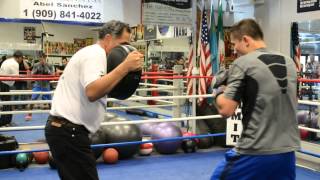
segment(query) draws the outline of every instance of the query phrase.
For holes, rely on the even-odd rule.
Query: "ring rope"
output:
[[[55,80],[59,80],[60,76],[0,76],[0,81],[46,81]],[[142,80],[149,79],[197,79],[206,78],[210,79],[214,77],[212,76],[142,76],[141,78]]]
[[[213,95],[211,94],[207,94],[203,95],[195,95],[177,96],[163,96],[149,97],[145,97],[137,96],[139,97],[129,98],[125,100],[127,101],[137,101],[152,100],[171,99],[179,99],[196,98],[205,97],[205,98],[209,97],[213,97]],[[12,105],[29,104],[36,104],[47,103],[51,103],[51,100],[43,100],[33,101],[29,100],[31,101],[2,101],[1,100],[0,105]],[[319,106],[320,104],[320,102],[309,101],[303,100],[299,100],[298,103],[302,104],[311,105],[315,105]],[[110,102],[123,101],[112,98],[107,98],[107,101]]]
[[[320,154],[318,154],[308,151],[301,149],[299,150],[298,151],[298,152],[312,156],[319,158],[320,158]]]
[[[203,97],[204,98],[213,97],[213,95],[211,94],[207,94],[203,95],[195,95],[177,96],[163,96],[147,97],[143,97],[129,98],[124,101],[138,101],[153,100],[172,99],[184,99],[195,98],[199,98]],[[47,103],[51,103],[51,100],[31,100],[27,101],[2,101],[1,100],[0,105],[14,105],[31,104],[38,104]],[[112,98],[107,98],[107,102],[112,102],[123,101],[125,100],[120,100]]]
[[[142,76],[141,78],[142,80],[147,79],[199,79],[204,78],[211,79],[214,77],[212,76]]]
[[[302,82],[309,83],[307,82],[312,83],[320,83],[320,79],[311,79],[299,78],[298,81],[300,82]]]
[[[18,76],[12,75],[1,75],[0,77],[0,81],[16,81],[37,80],[58,80],[60,76],[52,75],[16,75]],[[142,76],[141,79],[192,79],[209,78],[209,79],[214,77],[212,76]],[[320,83],[320,79],[311,79],[299,78],[298,81],[301,82],[308,82],[312,83],[312,82],[316,83]]]
[[[4,78],[8,77],[17,78],[29,78],[36,77],[34,78],[41,77],[59,77],[61,76],[53,75],[38,74],[31,74],[29,75],[0,75],[0,78],[4,77]]]
[[[20,77],[22,78],[14,77],[0,77],[0,81],[46,81],[55,80],[59,80],[60,77],[51,77],[53,78],[45,77],[37,77],[33,78],[29,77]]]
[[[303,100],[298,100],[298,103],[301,104],[309,105],[320,106],[320,102],[319,101],[315,101]]]
[[[191,136],[178,137],[170,138],[166,138],[153,140],[141,141],[122,142],[118,143],[103,144],[99,144],[91,145],[92,150],[93,149],[98,148],[105,148],[118,146],[122,146],[135,145],[149,143],[154,143],[167,142],[180,140],[189,139],[196,139],[200,138],[215,137],[224,136],[227,134],[223,133],[216,133],[214,134],[199,135]],[[11,155],[21,153],[31,153],[36,152],[51,151],[47,148],[42,149],[24,150],[0,151],[0,156],[3,155]],[[308,155],[320,158],[320,155],[312,152],[301,149],[297,151],[299,152]]]
[[[10,90],[10,92],[0,92],[0,95],[24,95],[41,94],[54,94],[54,91],[37,91],[37,92],[30,90]],[[158,91],[171,92],[173,92],[168,90],[175,90],[178,88],[170,87],[172,88],[167,87],[169,88],[162,87],[164,88],[159,87],[161,88],[140,88],[136,89],[137,93],[139,91]]]
[[[188,139],[192,139],[210,137],[225,136],[225,133],[217,133],[215,134],[211,134],[192,136],[177,137],[171,138],[166,138],[153,140],[141,141],[122,142],[118,143],[102,144],[91,145],[91,148],[103,148],[119,146],[124,146],[136,144],[155,143],[170,141],[174,141]],[[43,149],[24,150],[2,151],[0,151],[0,156],[3,155],[8,155],[22,153],[27,153],[38,152],[49,151],[48,147]]]
[[[299,128],[300,129],[301,129],[313,132],[320,133],[320,129],[310,128],[302,126],[298,126]]]
[[[33,91],[32,93],[32,90],[27,90],[23,92],[21,92],[14,90],[15,91],[5,92],[0,92],[0,95],[26,95],[39,94],[43,95],[50,94],[54,94],[54,91],[39,91],[35,92]]]
[[[166,119],[154,119],[142,120],[126,121],[108,122],[102,122],[101,125],[104,126],[115,125],[134,124],[152,123],[167,122],[175,122],[191,120],[199,120],[217,118],[221,118],[221,115],[208,115],[206,116],[187,117],[174,118]],[[40,125],[42,126],[36,126],[18,127],[2,127],[0,128],[0,132],[7,131],[16,131],[35,130],[42,130],[44,129],[44,125]]]
[[[177,106],[176,104],[172,103],[171,104],[153,105],[146,105],[136,106],[118,107],[107,107],[106,110],[119,110],[130,109],[145,108],[149,108],[166,107],[173,107]],[[36,114],[48,113],[51,111],[49,110],[25,110],[23,111],[2,111],[1,110],[0,115],[17,114],[29,114],[27,113]]]

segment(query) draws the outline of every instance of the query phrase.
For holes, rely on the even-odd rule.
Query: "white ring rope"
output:
[[[213,97],[213,95],[211,94],[206,94],[202,95],[193,95],[181,96],[183,95],[177,96],[164,96],[148,97],[131,98],[127,99],[128,100],[132,101],[145,100],[150,100],[167,99],[185,99],[194,98],[198,98],[205,97],[203,98]],[[122,100],[112,99],[107,99],[107,101],[111,102],[120,101]]]
[[[48,113],[51,111],[49,110],[24,110],[22,111],[2,111],[1,110],[0,115],[15,114],[30,114],[28,113],[35,114]]]
[[[302,85],[304,86],[300,86],[298,87],[305,88],[310,88],[310,86],[306,85]],[[320,87],[318,86],[312,86],[312,89],[320,89]]]
[[[129,100],[133,101],[144,100],[148,100],[167,99],[179,99],[190,98],[209,97],[213,97],[212,95],[208,94],[204,95],[199,95],[181,96],[165,96],[147,97],[141,97],[141,99],[133,98],[126,99]],[[24,102],[16,101],[4,101],[0,102],[0,105],[8,105],[29,104],[33,104],[50,103],[50,101],[48,100],[43,100],[41,101],[22,101]],[[51,94],[54,92],[52,91],[48,92],[19,92],[21,93],[13,92],[0,92],[0,95],[16,95],[39,94]],[[320,106],[320,102],[318,101],[299,100],[298,103],[300,104],[311,105]],[[120,101],[112,98],[107,98],[107,101],[111,102]],[[8,103],[11,102],[13,103]]]
[[[53,91],[49,91],[45,92],[41,91],[43,92],[39,91],[41,92],[37,91],[39,92],[33,92],[30,90],[31,91],[27,90],[22,92],[21,90],[20,92],[18,91],[2,92],[0,92],[0,95],[25,95],[40,94],[52,94],[55,92]]]
[[[175,122],[191,120],[201,120],[206,119],[221,118],[221,115],[209,115],[205,116],[187,117],[178,118],[164,119],[156,119],[140,120],[128,121],[104,122],[100,124],[106,126],[111,125],[130,124],[137,124],[150,123],[169,122]],[[14,131],[33,130],[40,130],[44,129],[44,126],[27,126],[23,127],[6,127],[0,128],[0,132],[5,131]],[[315,129],[311,128],[307,128],[302,126],[299,126],[299,129],[304,129],[313,132],[320,133],[320,130]]]
[[[300,104],[311,105],[320,106],[320,102],[318,101],[303,100],[298,100],[299,105]]]
[[[41,94],[54,94],[54,91],[49,91],[45,92],[43,91],[39,91],[35,92],[31,90],[10,90],[10,92],[0,92],[0,95],[24,95]],[[164,88],[158,87],[160,88],[140,88],[136,89],[137,92],[142,91],[161,91],[168,92],[172,93],[173,92],[169,90],[175,90],[178,88],[170,87],[172,88],[166,87],[167,88],[163,87]]]
[[[115,107],[107,107],[106,110],[120,110],[131,109],[144,108],[148,108],[165,107],[172,107],[177,106],[173,103],[169,104],[157,105],[149,105],[133,106]],[[30,114],[28,113],[35,114],[48,113],[51,111],[49,110],[25,110],[23,111],[2,111],[1,110],[0,115],[15,114]]]
[[[51,100],[30,100],[26,101],[2,101],[1,100],[0,105],[16,105],[31,104],[51,104]]]
[[[112,125],[131,124],[137,124],[150,123],[169,122],[175,122],[191,120],[199,120],[217,118],[221,118],[221,115],[209,115],[205,116],[187,117],[178,118],[162,119],[153,119],[143,120],[125,121],[106,122],[101,123],[101,125],[105,126]],[[34,126],[16,127],[6,127],[0,128],[0,132],[5,131],[16,131],[35,130],[43,130],[45,126],[43,125],[41,126]]]
[[[213,95],[211,94],[207,94],[203,95],[199,95],[175,96],[164,96],[146,97],[139,97],[126,99],[125,101],[138,101],[153,100],[172,99],[181,99],[198,98],[202,97],[204,98],[213,97]],[[2,101],[1,100],[0,105],[14,105],[31,104],[43,104],[47,103],[47,104],[51,103],[51,100],[30,100],[28,101]],[[107,102],[112,102],[123,101],[125,100],[120,100],[111,98],[107,98]]]
[[[299,129],[301,129],[313,132],[320,133],[320,129],[308,128],[309,127],[299,126],[298,125]]]
[[[219,118],[222,116],[220,115],[211,115],[207,116],[196,116],[201,118],[199,119],[194,118],[196,117],[188,117],[178,118],[166,119],[165,121],[169,120],[171,122],[181,121],[188,120],[198,120],[202,119]],[[47,113],[50,111],[48,110],[37,110],[35,111],[17,111],[14,113],[13,113],[14,111],[8,112],[0,112],[0,114],[22,114],[33,113],[33,114],[40,113]],[[147,122],[145,121],[152,122],[164,122],[163,119],[161,121],[154,119],[151,119],[147,120],[138,120],[138,123],[131,123],[137,121],[125,121],[123,122],[128,122],[128,124],[139,124]],[[302,126],[298,126],[299,129],[303,129],[311,132],[320,133],[320,130],[318,129],[310,128]],[[131,109],[140,108],[138,107],[140,106],[135,106],[133,107],[117,107],[107,108],[107,110],[123,109]],[[145,108],[151,107],[149,108],[158,107],[170,106],[168,105],[149,105],[144,107]],[[25,130],[39,130],[39,127],[44,127],[42,126],[29,126],[32,127],[38,127],[34,129],[33,128],[29,129],[28,128]],[[7,131],[22,130],[23,127],[18,127],[18,129],[10,130],[10,129]],[[102,123],[104,125],[114,125],[118,123],[116,123],[106,124]],[[4,128],[0,128],[0,132],[5,130],[2,129]],[[127,124],[122,122],[118,124]],[[143,107],[139,107],[141,108],[143,108]],[[172,106],[174,105],[169,105]]]

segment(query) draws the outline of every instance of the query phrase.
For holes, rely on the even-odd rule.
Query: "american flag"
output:
[[[202,17],[200,33],[198,50],[200,55],[200,70],[200,76],[212,76],[212,69],[210,57],[210,49],[208,33],[208,25],[207,14],[207,10],[204,8],[202,12]],[[199,94],[201,95],[206,94],[207,90],[211,82],[211,79],[200,78],[199,81]],[[202,103],[203,99],[204,98],[199,98],[200,103]]]
[[[193,44],[190,45],[188,60],[188,67],[187,76],[192,76],[193,64],[193,60],[192,62],[194,53],[193,48]],[[192,95],[193,93],[193,79],[188,78],[187,81],[187,95]]]

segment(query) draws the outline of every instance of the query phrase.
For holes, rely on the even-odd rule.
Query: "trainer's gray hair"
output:
[[[123,31],[127,31],[127,32],[131,33],[131,30],[129,24],[121,22],[121,21],[112,20],[104,24],[104,26],[100,29],[99,34],[99,39],[103,39],[107,34],[109,34],[115,37],[120,37],[122,35]]]

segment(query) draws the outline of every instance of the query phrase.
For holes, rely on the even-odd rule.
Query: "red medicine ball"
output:
[[[300,134],[301,140],[306,140],[309,136],[309,131],[304,129],[300,129]]]
[[[153,144],[151,143],[143,143],[145,144],[141,144],[140,147],[140,152],[139,150],[140,155],[145,155],[143,156],[150,155],[152,153],[153,149]]]
[[[103,159],[105,163],[112,164],[116,163],[118,161],[118,157],[119,155],[117,150],[113,148],[109,148],[105,150],[104,149],[103,155]]]
[[[36,163],[41,164],[46,164],[48,162],[49,158],[49,152],[45,151],[43,152],[33,152],[34,160],[35,158]]]

